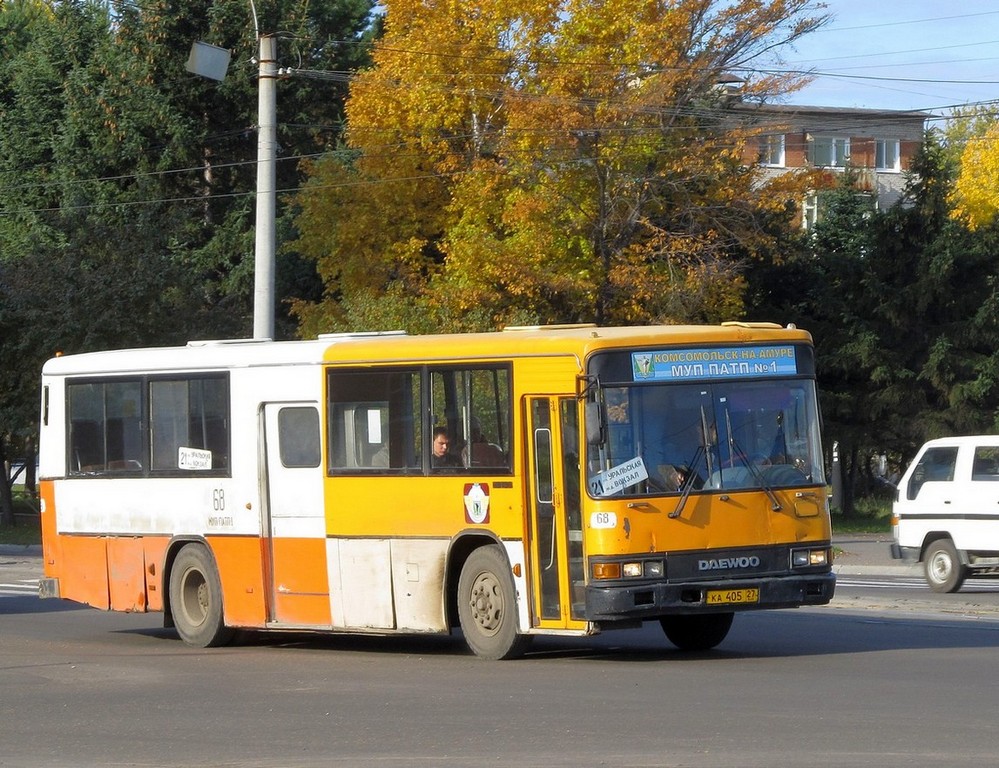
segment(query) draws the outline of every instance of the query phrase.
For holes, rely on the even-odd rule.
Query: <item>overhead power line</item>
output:
[[[999,11],[987,11],[968,14],[962,14],[920,19],[902,19],[889,22],[843,27],[832,25],[823,27],[821,31],[825,33],[863,30],[916,24],[935,23],[946,21],[999,15]]]

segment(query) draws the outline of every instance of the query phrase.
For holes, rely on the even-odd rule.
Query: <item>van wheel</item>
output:
[[[224,624],[224,618],[221,583],[214,560],[206,548],[199,544],[187,544],[179,551],[171,568],[169,589],[170,599],[170,612],[179,635],[184,642],[195,647],[214,647],[227,644],[233,638],[234,630]]]
[[[925,578],[932,591],[943,593],[949,593],[959,591],[967,575],[967,570],[962,564],[958,553],[950,539],[937,539],[927,549],[924,561]]]
[[[513,658],[523,654],[530,642],[532,636],[518,634],[517,624],[515,588],[505,556],[497,546],[483,546],[470,554],[460,573],[457,598],[460,623],[465,640],[470,649],[479,657],[492,660]]]
[[[681,651],[703,651],[712,649],[724,640],[732,625],[734,614],[730,612],[693,615],[676,615],[660,617],[660,623],[668,640]]]

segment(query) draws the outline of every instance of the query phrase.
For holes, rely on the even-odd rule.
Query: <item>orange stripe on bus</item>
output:
[[[55,492],[54,483],[50,480],[43,480],[38,483],[41,503],[40,523],[42,536],[43,568],[45,577],[58,577],[58,563],[61,558],[61,551],[59,538],[56,529],[55,506],[54,498]]]
[[[54,572],[58,575],[60,597],[89,605],[104,610],[109,610],[110,604],[107,563],[107,539],[94,537],[59,535],[57,547],[58,553],[52,567]]]
[[[277,622],[294,625],[330,627],[332,622],[329,598],[325,539],[309,538],[276,538],[271,540],[273,559],[274,607],[272,618]]]
[[[263,627],[266,620],[266,594],[263,581],[262,550],[265,540],[255,537],[209,537],[208,541],[218,568],[222,586],[225,620],[228,625],[246,627]]]
[[[111,537],[106,539],[108,580],[111,610],[133,612],[145,612],[147,604],[146,591],[144,539],[140,538]]]

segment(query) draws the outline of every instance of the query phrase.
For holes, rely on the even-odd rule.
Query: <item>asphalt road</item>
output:
[[[153,766],[371,766],[611,766],[625,768],[692,766],[978,766],[995,764],[994,716],[991,712],[999,623],[988,611],[977,615],[898,604],[889,590],[920,594],[901,572],[865,573],[868,564],[839,565],[842,583],[871,580],[881,587],[846,586],[831,607],[740,614],[728,639],[714,653],[682,654],[670,648],[656,625],[589,638],[541,638],[522,661],[488,663],[469,655],[460,637],[245,636],[241,645],[213,650],[188,649],[156,614],[112,614],[33,596],[30,581],[38,575],[37,559],[0,551],[0,751],[1,767]],[[928,605],[953,605],[966,598],[925,591]],[[999,592],[969,592],[973,601],[999,600]]]

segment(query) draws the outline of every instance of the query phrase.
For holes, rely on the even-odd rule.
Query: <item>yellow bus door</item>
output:
[[[528,458],[530,465],[530,541],[533,625],[544,628],[567,628],[582,626],[584,574],[579,489],[579,465],[577,439],[577,414],[575,398],[529,397],[527,405],[529,416]]]

